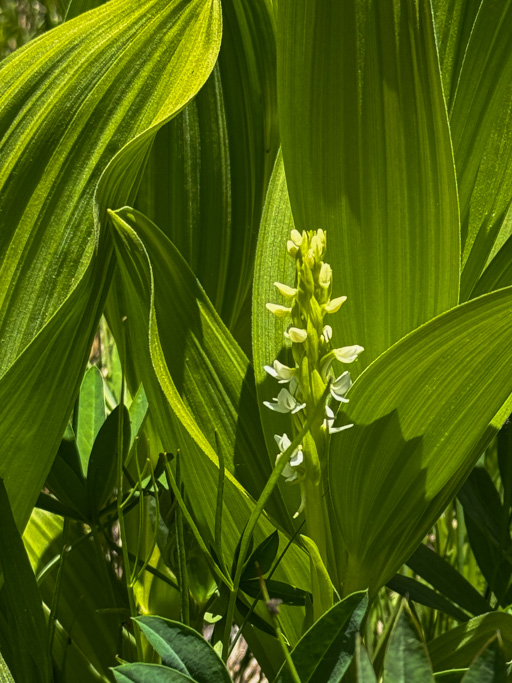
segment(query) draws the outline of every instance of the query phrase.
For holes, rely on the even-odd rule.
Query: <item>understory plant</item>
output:
[[[512,656],[511,428],[512,362],[512,177],[509,170],[512,153],[512,4],[506,0],[90,0],[48,1],[26,9],[22,24],[23,5],[0,4],[1,54],[0,84],[0,679],[10,681],[230,681],[235,675],[234,654],[242,636],[267,680],[312,682],[505,681]]]

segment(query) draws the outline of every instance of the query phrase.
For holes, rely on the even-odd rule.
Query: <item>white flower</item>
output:
[[[289,254],[293,257],[297,254],[299,250],[297,246],[295,245],[293,241],[289,240],[287,242],[287,250]]]
[[[297,289],[284,284],[277,282],[273,282],[274,285],[279,291],[282,295],[289,298],[295,296],[297,292]]]
[[[332,339],[332,327],[329,325],[325,325],[321,336],[321,340],[327,343]]]
[[[273,399],[274,403],[266,401],[263,402],[266,407],[276,412],[283,413],[289,413],[294,414],[303,409],[307,405],[304,403],[300,405],[294,397],[287,389],[283,388],[279,393],[277,398]]]
[[[349,424],[344,426],[338,427],[334,427],[335,415],[333,411],[327,404],[325,407],[326,414],[326,418],[323,423],[324,428],[328,430],[329,434],[332,434],[340,432],[350,428],[354,426],[353,424]]]
[[[362,346],[356,345],[335,349],[334,348],[332,352],[337,360],[343,363],[350,363],[356,360],[358,356],[364,349]]]
[[[297,368],[291,368],[281,363],[277,360],[273,361],[273,366],[264,366],[265,371],[270,375],[278,380],[279,383],[286,383],[290,382],[297,372]]]
[[[268,303],[266,305],[267,309],[277,317],[284,317],[288,316],[291,312],[291,308],[286,307],[278,304]]]
[[[349,390],[352,384],[349,371],[345,371],[337,378],[333,381],[330,387],[330,392],[333,398],[337,401],[347,403],[349,399],[344,398],[345,393]]]
[[[290,236],[291,237],[291,241],[298,247],[300,247],[302,243],[303,239],[303,235],[297,230],[293,229]]]
[[[326,263],[322,263],[320,270],[319,277],[319,283],[324,289],[328,289],[331,283],[332,275],[332,270],[330,265]]]
[[[302,446],[300,445],[293,453],[289,461],[284,468],[282,474],[286,479],[287,482],[291,482],[297,479],[297,472],[294,468],[299,467],[303,462],[303,455]],[[292,444],[286,433],[281,436],[279,435],[273,435],[281,452],[276,456],[276,465],[283,453]]]
[[[343,303],[347,300],[347,296],[342,296],[331,300],[324,305],[324,310],[328,313],[332,314],[338,311]]]
[[[306,340],[307,336],[307,330],[291,326],[288,330],[284,332],[284,337],[291,339],[292,342],[298,343],[302,343]]]

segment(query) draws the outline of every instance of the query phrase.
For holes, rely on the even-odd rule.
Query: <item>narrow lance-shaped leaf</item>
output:
[[[129,201],[156,129],[182,108],[203,84],[214,65],[220,42],[220,9],[218,0],[142,0],[114,0],[65,24],[34,41],[3,62],[0,71],[0,189],[0,255],[0,403],[5,407],[0,433],[1,441],[0,474],[6,478],[16,518],[24,522],[44,480],[69,415],[106,294],[111,271],[111,245],[109,236],[100,230],[106,207]]]

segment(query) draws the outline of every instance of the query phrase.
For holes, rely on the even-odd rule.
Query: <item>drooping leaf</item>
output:
[[[390,637],[384,662],[383,683],[407,683],[411,681],[418,683],[434,683],[434,678],[426,646],[419,629],[419,625],[412,615],[405,600],[396,620]]]
[[[216,556],[224,555],[224,566],[231,566],[234,552],[254,504],[247,492],[233,474],[245,481],[244,468],[250,468],[256,478],[247,484],[254,490],[264,482],[265,448],[254,450],[254,444],[263,442],[255,419],[254,397],[247,361],[230,336],[185,263],[163,234],[141,214],[130,209],[124,209],[113,214],[118,261],[123,284],[121,305],[126,312],[127,360],[136,359],[137,365],[133,372],[140,372],[151,409],[151,419],[163,448],[172,454],[179,448],[182,454],[181,468],[186,496],[206,547],[213,546],[215,539],[215,517],[217,505],[218,459],[215,449],[215,429],[227,446],[223,450],[226,467],[224,483],[224,512],[222,530],[222,548],[215,548]],[[293,544],[278,568],[275,577],[304,589],[309,590],[309,567],[306,553]],[[166,264],[171,264],[177,283],[182,277],[187,285],[177,284],[187,304],[171,301],[166,290],[157,290],[157,274],[168,271]],[[188,345],[186,357],[195,363],[179,364],[175,348],[177,323],[172,324],[172,313],[179,313],[184,337]],[[255,539],[259,543],[276,529],[264,516],[257,525]],[[301,614],[283,616],[294,633],[300,630]],[[257,460],[247,459],[247,452],[236,451],[241,439]],[[186,379],[191,393],[182,397],[178,389]],[[158,316],[155,307],[158,299],[167,303]],[[255,435],[256,442],[247,438],[247,433]],[[206,402],[203,389],[212,400]],[[238,457],[233,461],[233,447]],[[270,508],[277,515],[279,507]],[[205,343],[204,349],[197,340]],[[198,421],[204,419],[200,428]]]
[[[162,658],[162,664],[189,676],[198,683],[230,683],[230,677],[224,664],[217,654],[205,639],[193,629],[181,623],[151,616],[137,617],[136,621],[146,637]]]
[[[468,667],[499,629],[501,635],[505,657],[508,662],[512,657],[512,615],[502,612],[492,612],[470,620],[464,624],[447,631],[428,643],[429,654],[435,671],[442,671],[448,668],[459,668]]]
[[[499,635],[492,639],[487,645],[481,654],[475,659],[462,679],[462,683],[504,683],[508,680],[507,673],[507,665],[501,644],[501,640]]]
[[[360,592],[351,595],[336,604],[317,621],[303,636],[291,653],[292,660],[302,683],[321,681],[327,683],[339,683],[342,679],[349,666],[355,651],[356,639],[368,606],[368,598],[366,593]],[[275,683],[288,683],[294,680],[285,662],[278,673]]]
[[[410,577],[404,576],[397,574],[386,583],[387,587],[406,598],[449,615],[458,621],[463,622],[468,620],[469,616],[460,610],[442,595],[436,592],[424,584]]]
[[[327,259],[333,268],[334,295],[348,295],[347,309],[333,318],[334,339],[366,347],[359,364],[364,367],[407,333],[458,303],[459,274],[459,224],[457,195],[449,129],[442,89],[430,2],[377,2],[353,0],[342,2],[279,0],[277,8],[279,119],[284,163],[294,220],[297,230],[314,230],[320,228],[327,231]]]
[[[450,563],[424,544],[420,544],[406,563],[413,571],[424,579],[443,595],[459,605],[473,615],[478,615],[492,610],[491,606],[469,581],[462,576]]]
[[[339,527],[348,550],[345,591],[371,586],[371,593],[386,582],[408,557],[463,482],[496,428],[490,425],[512,391],[510,319],[512,308],[512,289],[504,289],[485,296],[447,312],[407,336],[379,358],[353,385],[346,411],[347,419],[356,425],[332,438],[329,459],[330,493]],[[500,426],[505,417],[497,415],[495,422]]]
[[[0,537],[0,566],[3,572],[4,581],[0,593],[1,610],[9,625],[11,664],[13,676],[20,681],[32,681],[36,683],[48,683],[52,680],[51,667],[46,640],[48,632],[41,599],[34,574],[14,519],[4,481],[0,477],[0,518],[2,522]]]
[[[100,230],[107,205],[120,206],[131,198],[156,129],[182,108],[204,83],[214,65],[220,42],[220,6],[218,0],[172,0],[114,0],[65,24],[35,40],[1,63],[0,130],[2,137],[0,174],[2,229],[0,233],[1,272],[0,277],[0,334],[3,340],[0,351],[0,403],[9,408],[2,413],[0,475],[6,479],[16,519],[24,524],[47,474],[72,407],[111,276],[111,245],[109,235]],[[15,458],[11,442],[16,433]]]

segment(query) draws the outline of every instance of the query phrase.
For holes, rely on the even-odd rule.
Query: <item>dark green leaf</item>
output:
[[[271,599],[276,598],[281,600],[285,605],[305,605],[306,596],[308,592],[280,581],[271,580],[264,580]],[[258,580],[250,580],[240,582],[240,589],[250,596],[256,598],[263,599],[260,588],[260,584]]]
[[[12,664],[12,674],[18,682],[26,681],[32,683],[48,683],[52,680],[51,663],[48,657],[46,620],[35,577],[14,519],[3,479],[0,478],[0,517],[2,521],[0,535],[0,565],[3,571],[4,584],[1,590],[2,600],[8,611],[4,615],[8,618]]]
[[[354,655],[356,644],[356,638],[366,613],[368,605],[368,597],[366,592],[359,592],[351,595],[336,604],[317,621],[304,635],[291,652],[291,656],[302,683],[314,683],[318,681],[325,683],[339,683],[347,670]],[[281,668],[276,678],[276,683],[290,683],[293,679],[285,662]]]
[[[160,655],[165,666],[171,667],[185,674],[198,683],[230,683],[230,677],[222,661],[213,649],[197,631],[181,623],[153,616],[143,616],[135,619],[146,637],[151,644]]]
[[[135,664],[123,665],[114,669],[113,671],[115,678],[118,683],[126,683],[130,682],[137,683],[196,683],[194,679],[182,673],[157,664],[145,664],[137,663]]]
[[[86,484],[91,513],[96,516],[105,504],[112,493],[116,482],[117,468],[119,453],[119,447],[122,440],[122,458],[124,463],[130,444],[130,428],[129,413],[125,406],[122,407],[122,414],[119,406],[112,411],[105,421],[97,436],[93,446],[88,465]],[[122,437],[120,431],[122,421]]]
[[[420,633],[419,626],[413,616],[405,600],[395,623],[389,641],[384,663],[383,683],[433,683],[434,679],[431,665],[426,646]]]
[[[240,580],[245,581],[258,578],[259,574],[264,575],[269,572],[277,554],[279,547],[279,533],[276,531],[258,545],[252,553],[246,563]],[[256,566],[257,562],[258,568]]]
[[[417,574],[429,583],[438,591],[452,601],[474,615],[482,614],[491,611],[491,606],[483,597],[454,567],[426,545],[421,544],[407,561],[407,565]]]
[[[468,621],[469,616],[460,610],[443,596],[433,590],[424,584],[412,578],[398,574],[385,584],[392,590],[403,596],[421,604],[443,612],[460,622]]]
[[[508,679],[507,674],[507,666],[499,634],[485,647],[483,652],[479,655],[471,665],[462,680],[462,683],[506,683]]]
[[[377,678],[366,649],[362,643],[359,636],[356,641],[355,663],[356,671],[356,683],[377,683]]]

